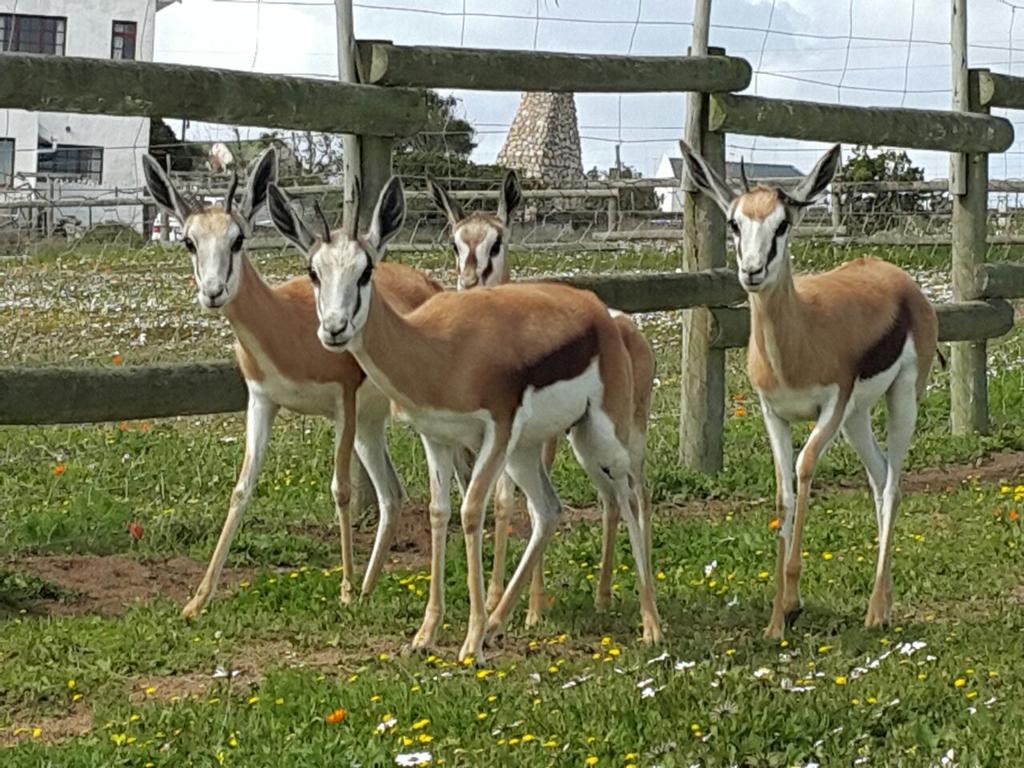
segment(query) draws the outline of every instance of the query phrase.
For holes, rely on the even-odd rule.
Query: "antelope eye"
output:
[[[778,227],[776,231],[776,237],[782,237],[788,232],[790,225],[788,220],[783,220]]]
[[[194,241],[191,238],[187,237],[183,240],[184,245],[189,252],[195,254],[196,250],[196,246]]]
[[[311,281],[315,285],[319,285],[319,277],[316,271],[315,271],[311,266],[308,271],[308,275]]]
[[[729,219],[728,224],[734,235],[739,236],[740,232],[740,227],[735,219]]]
[[[235,253],[240,252],[242,248],[244,243],[244,236],[241,234],[239,234],[233,243],[231,247],[232,252]]]

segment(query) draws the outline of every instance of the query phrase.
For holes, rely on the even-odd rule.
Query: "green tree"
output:
[[[476,146],[475,137],[475,130],[468,121],[456,116],[455,111],[458,102],[454,97],[441,95],[434,91],[428,90],[426,96],[428,111],[427,125],[417,134],[397,141],[395,147],[396,153],[415,152],[434,154],[441,156],[452,156],[467,159]]]
[[[167,158],[170,158],[171,170],[178,171],[190,171],[202,168],[206,155],[204,150],[200,145],[181,142],[167,123],[160,119],[152,119],[150,123],[149,146],[149,153],[166,169]]]
[[[886,150],[871,154],[867,146],[860,145],[853,147],[852,154],[837,174],[836,180],[841,182],[839,199],[847,231],[856,234],[869,234],[896,226],[909,215],[930,210],[933,200],[929,194],[914,190],[881,190],[869,187],[868,182],[914,182],[924,180],[924,170],[914,165],[906,151]]]

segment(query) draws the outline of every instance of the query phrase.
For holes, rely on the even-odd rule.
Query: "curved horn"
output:
[[[360,216],[360,205],[362,197],[361,188],[361,180],[358,175],[353,178],[353,189],[354,199],[352,203],[352,216],[346,227],[347,233],[350,238],[354,239],[358,236]]]
[[[329,244],[331,241],[331,229],[327,218],[318,200],[314,200],[314,209],[317,214],[323,228],[323,242]]]
[[[232,170],[232,180],[230,184],[225,199],[224,206],[226,213],[231,213],[233,207],[234,197],[239,183],[239,179],[236,171]]]
[[[746,174],[744,160],[741,155],[740,162],[740,173],[741,181],[744,192],[750,192],[750,185]]]

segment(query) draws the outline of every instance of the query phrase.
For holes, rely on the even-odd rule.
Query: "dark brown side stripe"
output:
[[[597,329],[591,325],[584,333],[568,340],[536,361],[525,365],[513,372],[512,377],[521,393],[528,387],[539,389],[561,381],[572,379],[582,374],[597,355],[599,350]]]
[[[901,297],[896,317],[893,323],[884,335],[867,350],[858,363],[857,376],[860,380],[870,378],[890,368],[897,360],[905,344],[909,332],[911,321],[911,315],[909,305],[905,299]]]

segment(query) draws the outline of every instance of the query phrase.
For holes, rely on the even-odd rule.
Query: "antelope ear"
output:
[[[515,170],[509,170],[504,177],[502,187],[500,194],[497,214],[499,218],[505,226],[509,225],[512,214],[521,202],[522,198],[521,187]]]
[[[463,209],[459,203],[441,186],[437,182],[431,175],[428,175],[426,180],[427,186],[437,207],[446,215],[450,226],[454,228],[455,225],[465,217]]]
[[[720,176],[708,166],[704,160],[684,141],[680,140],[679,144],[682,152],[683,159],[690,177],[699,190],[711,197],[727,216],[732,202],[736,196],[732,190]]]
[[[805,178],[799,182],[796,186],[787,196],[799,205],[808,205],[821,195],[830,184],[837,170],[841,155],[841,144],[836,144],[823,155]]]
[[[387,242],[401,229],[405,216],[405,203],[404,190],[399,176],[392,176],[380,194],[373,215],[369,232],[366,237],[367,241],[376,253],[370,256],[377,262],[381,259]]]
[[[267,202],[269,184],[276,182],[278,169],[277,154],[275,147],[270,147],[259,157],[249,178],[243,203],[239,212],[245,220],[251,223],[258,210]]]
[[[150,154],[144,154],[143,159],[143,169],[149,191],[159,208],[169,215],[175,216],[183,224],[188,217],[194,212],[192,208],[178,191],[159,164]]]
[[[279,233],[303,253],[307,255],[315,243],[315,238],[299,217],[291,205],[288,199],[276,183],[270,183],[267,188],[267,200],[269,212],[272,220]]]

